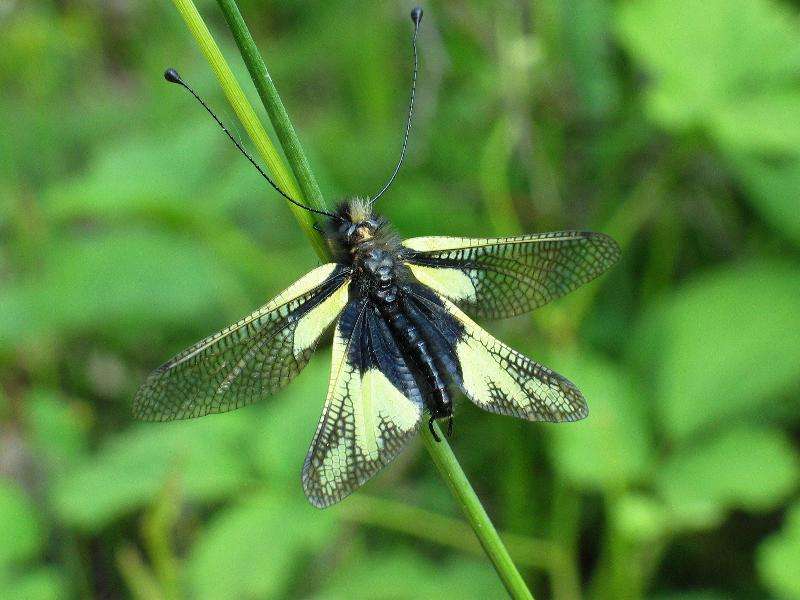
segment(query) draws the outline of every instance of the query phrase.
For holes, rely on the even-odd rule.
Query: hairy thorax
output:
[[[360,281],[362,290],[378,303],[386,305],[396,302],[398,293],[397,258],[390,250],[369,244],[370,247],[357,252],[355,263],[356,276]]]
[[[373,214],[367,200],[353,199],[340,205],[336,213],[337,217],[329,226],[329,242],[336,258],[339,262],[350,265],[353,271],[353,290],[358,297],[368,297],[383,308],[396,304],[401,283],[405,278],[401,257],[402,245],[387,220]]]

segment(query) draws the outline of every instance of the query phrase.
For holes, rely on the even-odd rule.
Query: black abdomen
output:
[[[432,417],[437,418],[446,417],[452,415],[452,403],[446,381],[428,344],[420,331],[404,312],[399,301],[382,305],[381,311],[401,349],[420,376],[419,386],[423,391],[427,405]]]
[[[449,417],[452,413],[452,403],[446,381],[446,373],[433,353],[424,333],[418,326],[413,314],[409,314],[413,309],[398,286],[396,260],[388,251],[373,248],[364,255],[357,271],[358,286],[360,293],[370,296],[388,325],[393,337],[414,373],[432,417],[436,418]]]

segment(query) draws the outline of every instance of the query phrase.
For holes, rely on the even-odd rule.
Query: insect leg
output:
[[[434,439],[437,443],[440,443],[441,441],[440,437],[437,434],[433,426],[435,419],[435,418],[432,414],[429,418],[428,425],[430,431]]]

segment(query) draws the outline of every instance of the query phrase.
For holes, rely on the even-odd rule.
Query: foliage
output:
[[[404,235],[495,235],[563,228],[607,231],[624,243],[624,260],[609,275],[536,314],[488,326],[516,347],[570,377],[590,400],[589,419],[560,426],[520,424],[459,404],[453,446],[529,582],[541,597],[800,597],[796,565],[800,563],[800,345],[800,212],[796,210],[800,176],[800,33],[795,6],[770,0],[634,0],[612,6],[600,1],[470,2],[426,4],[418,109],[407,167],[379,207]],[[149,370],[195,340],[239,318],[315,264],[315,256],[280,199],[265,187],[196,105],[160,78],[172,64],[237,128],[210,73],[169,2],[66,3],[51,0],[0,7],[0,112],[0,291],[0,596],[26,598],[110,596],[167,597],[435,597],[500,597],[502,590],[471,539],[445,533],[462,528],[457,511],[418,445],[351,499],[321,513],[306,503],[297,476],[322,406],[329,354],[322,350],[295,383],[271,400],[228,414],[174,424],[137,424],[129,416],[130,397]],[[397,156],[409,71],[407,6],[348,2],[241,4],[328,199],[378,189]],[[220,39],[230,39],[214,2],[199,5]],[[391,520],[381,497],[430,518]],[[223,49],[243,82],[247,75],[231,42]]]

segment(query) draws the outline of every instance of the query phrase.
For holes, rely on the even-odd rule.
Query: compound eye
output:
[[[357,229],[358,226],[355,224],[351,224],[347,229],[346,235],[348,238],[352,237],[355,233]]]
[[[368,219],[365,223],[370,229],[375,230],[378,228],[378,224],[377,220],[373,219]]]

